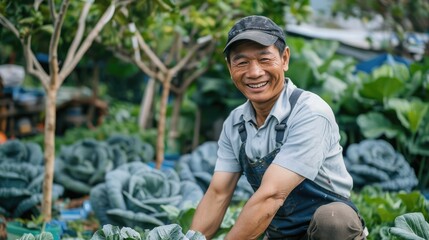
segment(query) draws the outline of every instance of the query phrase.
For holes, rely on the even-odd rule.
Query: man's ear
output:
[[[288,69],[289,62],[290,56],[290,50],[288,46],[286,46],[282,56],[283,64],[283,70],[286,72]]]

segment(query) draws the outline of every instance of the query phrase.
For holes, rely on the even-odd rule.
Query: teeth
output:
[[[257,84],[255,84],[251,85],[253,84],[248,84],[249,87],[254,88],[259,88],[264,86],[269,82],[265,82],[263,83]]]

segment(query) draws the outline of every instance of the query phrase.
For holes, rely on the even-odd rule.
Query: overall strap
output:
[[[282,141],[284,137],[285,129],[287,128],[287,124],[286,123],[289,117],[292,112],[297,101],[301,94],[302,94],[303,90],[299,88],[295,88],[290,97],[289,100],[291,107],[290,113],[289,114],[285,119],[275,126],[276,134],[276,141],[278,145],[282,145]]]
[[[238,129],[240,137],[242,142],[245,142],[247,139],[247,134],[245,126],[245,121],[243,120],[240,124]]]

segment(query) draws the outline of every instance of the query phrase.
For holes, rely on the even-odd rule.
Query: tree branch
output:
[[[169,50],[169,54],[167,54],[165,61],[165,65],[169,66],[173,60],[176,55],[178,55],[177,52],[179,52],[179,44],[181,43],[180,34],[176,32],[174,34],[174,38],[173,43],[170,49]]]
[[[139,32],[135,30],[135,34],[139,43],[140,47],[146,54],[153,63],[163,72],[167,72],[167,68],[158,57],[145,42],[143,38]]]
[[[63,65],[68,66],[74,57],[76,53],[76,50],[81,42],[83,37],[86,26],[86,19],[93,1],[89,0],[87,0],[82,10],[81,14],[79,18],[78,28],[72,43],[67,53],[67,55]]]
[[[69,0],[64,0],[62,3],[58,17],[55,19],[54,24],[54,31],[51,37],[49,49],[49,70],[50,68],[49,75],[51,76],[51,80],[50,84],[56,89],[60,86],[59,82],[61,82],[61,78],[54,77],[58,74],[59,70],[58,61],[58,46],[61,33],[61,30],[67,10],[69,4]],[[54,7],[52,3],[52,6],[50,3],[50,7]],[[52,9],[51,12],[53,11]]]
[[[41,66],[31,49],[30,42],[28,39],[26,43],[23,39],[21,42],[23,47],[25,58],[26,64],[26,68],[28,73],[37,77],[41,82],[45,89],[48,87],[49,80],[49,76],[48,75]]]
[[[77,52],[72,60],[69,65],[65,66],[62,68],[60,73],[61,79],[60,85],[64,80],[66,76],[68,76],[78,63],[89,48],[102,29],[111,19],[112,18],[115,11],[116,6],[116,2],[114,1],[106,10],[103,14],[102,16],[94,27],[82,43]]]
[[[52,22],[55,22],[57,18],[57,14],[56,12],[54,0],[49,0],[49,6],[51,18],[52,18]]]
[[[20,38],[19,33],[19,32],[15,27],[5,16],[0,13],[0,24],[4,26],[6,28],[10,30],[18,39]]]
[[[207,35],[207,36],[199,38],[197,41],[197,44],[192,47],[188,52],[185,57],[180,60],[176,66],[171,69],[173,75],[175,75],[179,70],[183,68],[188,61],[192,58],[195,53],[199,48],[212,40],[212,36],[211,35]]]

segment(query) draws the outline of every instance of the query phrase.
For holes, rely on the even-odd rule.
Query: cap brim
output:
[[[278,37],[273,35],[268,34],[260,31],[253,30],[249,30],[241,33],[236,36],[228,42],[223,51],[224,52],[235,42],[239,41],[240,40],[248,40],[253,41],[265,46],[269,46],[273,44],[277,41]]]

